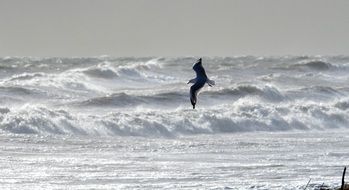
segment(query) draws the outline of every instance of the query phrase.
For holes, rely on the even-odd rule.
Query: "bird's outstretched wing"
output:
[[[201,58],[193,65],[193,70],[196,72],[197,78],[207,78],[207,76],[205,70],[202,65]]]

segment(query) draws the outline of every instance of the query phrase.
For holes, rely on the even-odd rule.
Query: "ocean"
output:
[[[142,58],[101,56],[97,57],[74,57],[70,58],[56,57],[43,58],[29,57],[0,57],[0,178],[0,189],[258,189],[304,189],[310,178],[308,189],[320,189],[321,184],[332,188],[340,186],[342,171],[349,159],[349,56],[282,56],[268,57],[246,56],[224,57],[203,57],[203,65],[209,78],[217,83],[212,87],[206,86],[201,90],[195,110],[190,106],[188,80],[196,77],[191,67],[198,57],[146,57]]]

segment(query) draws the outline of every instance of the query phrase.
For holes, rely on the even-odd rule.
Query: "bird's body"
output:
[[[208,78],[206,74],[205,70],[202,65],[201,58],[194,64],[193,69],[196,73],[196,78],[190,80],[188,83],[193,83],[195,84],[190,87],[190,100],[194,110],[195,108],[195,106],[197,102],[197,97],[198,93],[205,84],[208,83],[210,87],[211,86],[215,84],[215,82],[209,79]]]

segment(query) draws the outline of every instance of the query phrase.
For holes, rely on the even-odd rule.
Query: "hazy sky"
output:
[[[206,55],[210,56],[251,55],[340,54],[349,54],[349,0],[202,0],[59,0],[0,0],[0,56],[93,56],[100,55],[123,56],[153,56]]]

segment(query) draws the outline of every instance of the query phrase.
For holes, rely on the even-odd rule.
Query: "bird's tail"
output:
[[[211,86],[215,85],[215,81],[208,79],[207,82],[208,85]]]
[[[195,109],[196,101],[196,99],[191,97],[190,100],[193,107],[193,109]]]

